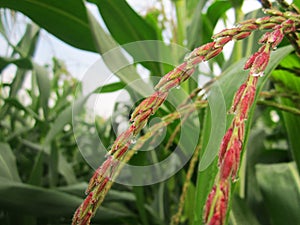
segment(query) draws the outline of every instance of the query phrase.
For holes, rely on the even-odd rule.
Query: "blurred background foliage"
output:
[[[1,74],[0,97],[0,224],[6,225],[15,224],[70,224],[73,213],[82,200],[87,183],[93,172],[79,152],[73,133],[72,120],[72,108],[82,108],[86,101],[85,97],[75,98],[81,90],[81,82],[71,74],[63,61],[55,57],[45,65],[39,65],[34,59],[40,37],[41,30],[45,30],[67,44],[79,49],[102,54],[120,44],[126,44],[137,41],[154,40],[164,41],[165,45],[177,44],[189,50],[210,41],[213,33],[221,26],[230,26],[245,19],[264,16],[260,9],[246,13],[242,11],[243,0],[220,1],[184,0],[157,1],[143,13],[134,10],[126,0],[90,0],[86,2],[79,0],[34,0],[30,1],[10,0],[0,0],[0,41],[8,47],[0,56],[0,70]],[[231,211],[227,224],[260,224],[265,225],[300,224],[300,181],[299,177],[300,163],[300,76],[300,61],[285,40],[272,59],[266,75],[260,86],[260,94],[256,99],[257,107],[252,113],[247,126],[247,151],[244,155],[239,177],[231,202]],[[200,158],[209,154],[212,161],[204,171],[196,167],[192,179],[186,180],[188,164],[171,178],[161,183],[142,187],[134,187],[115,184],[93,220],[93,224],[127,224],[162,225],[169,224],[179,205],[183,203],[183,212],[180,218],[180,224],[201,224],[203,205],[212,185],[216,171],[216,153],[210,153],[208,146],[209,137],[213,138],[218,146],[223,134],[211,134],[211,123],[219,124],[224,123],[223,118],[215,117],[209,108],[199,110],[197,118],[201,125],[200,134],[202,138]],[[196,88],[217,77],[225,98],[226,108],[230,107],[233,95],[247,74],[241,69],[246,57],[258,49],[257,41],[262,32],[255,32],[248,40],[230,46],[219,56],[205,67],[200,66],[192,79],[181,86],[189,94]],[[142,88],[131,86],[126,89],[132,100],[128,105],[116,102],[114,111],[121,112],[121,117],[104,118],[97,116],[95,121],[90,122],[90,112],[83,111],[76,120],[81,126],[80,133],[86,148],[94,148],[95,142],[90,133],[98,133],[105,146],[111,145],[116,137],[115,130],[127,123],[132,105],[144,94]],[[108,93],[123,89],[126,84],[144,75],[137,69],[140,65],[149,75],[145,85],[153,87],[151,76],[161,76],[172,69],[171,65],[153,62],[142,62],[115,73],[118,82],[107,85],[100,91]],[[168,126],[166,135],[152,156],[158,161],[166,157],[178,142],[178,134],[170,145],[168,141],[180,122],[176,121]],[[167,52],[156,48],[152,53],[175,59],[174,63],[180,63],[185,55],[175,50]],[[17,22],[18,15],[26,18],[21,35],[14,36],[11,29]],[[132,158],[131,163],[139,165],[147,164],[150,155],[139,153]],[[141,48],[139,54],[128,47],[127,51],[134,59],[150,53],[148,48]],[[190,182],[185,203],[179,202],[183,182]],[[161,117],[170,114],[175,110],[168,105],[156,113]],[[96,19],[87,6],[96,7],[102,19],[101,23]],[[120,50],[118,60],[128,60]],[[294,4],[299,7],[300,1],[295,0]],[[167,5],[171,10],[171,14],[166,10]],[[106,60],[108,67],[114,66]],[[142,133],[150,128],[146,127]]]

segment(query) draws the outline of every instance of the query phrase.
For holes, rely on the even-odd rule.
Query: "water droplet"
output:
[[[131,144],[135,144],[136,143],[136,139],[132,138],[134,139],[131,139]]]
[[[179,85],[175,87],[177,88],[175,89],[180,89],[182,87]]]
[[[238,181],[239,179],[239,177],[235,178],[233,181],[234,183]]]
[[[253,73],[252,76],[257,77],[263,77],[264,76],[264,72],[260,72],[258,73]]]
[[[277,50],[277,47],[273,47],[273,51]]]

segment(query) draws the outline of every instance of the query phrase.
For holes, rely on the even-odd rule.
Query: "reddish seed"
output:
[[[274,30],[272,33],[271,37],[268,39],[272,39],[271,40],[267,40],[271,43],[272,43],[272,47],[273,49],[277,47],[277,45],[279,45],[283,39],[284,37],[283,31],[280,29],[276,29],[278,30]],[[271,42],[272,41],[274,42]]]
[[[262,52],[260,52],[260,53],[255,59],[250,70],[250,74],[254,76],[262,75],[264,70],[265,70],[269,62],[270,54],[264,51]]]
[[[221,180],[226,180],[231,175],[232,169],[234,165],[235,159],[234,149],[231,147],[226,151],[223,162],[222,161],[220,172],[220,176]]]
[[[259,18],[255,20],[255,23],[258,24],[263,24],[269,21],[270,21],[271,16],[270,18],[270,16],[266,16],[266,17]]]
[[[121,149],[119,151],[116,157],[116,159],[120,159],[118,158],[122,157],[129,147],[130,143],[130,141],[128,141],[126,145]]]
[[[219,213],[215,213],[209,222],[208,225],[222,225],[221,220]]]
[[[258,25],[257,25],[253,23],[248,23],[250,24],[242,24],[240,28],[242,32],[243,31],[253,31],[257,29],[258,29]]]
[[[213,47],[217,48],[222,47],[230,41],[232,40],[232,37],[230,36],[226,36],[228,37],[223,37],[217,40],[215,46]]]
[[[236,176],[239,166],[240,158],[240,154],[242,147],[241,141],[239,139],[235,139],[233,142],[233,146],[235,157],[234,155],[235,161],[235,162],[233,166],[232,173],[232,178],[233,180],[237,177]]]
[[[100,173],[101,167],[99,167],[95,172],[89,182],[88,187],[85,192],[87,194],[96,186],[98,177]]]
[[[227,131],[224,136],[220,147],[219,156],[219,166],[220,166],[222,161],[223,161],[224,156],[227,149],[228,144],[230,139],[232,135],[233,129],[231,126]]]
[[[92,212],[91,211],[87,212],[87,213],[83,219],[78,225],[85,225],[89,224],[92,216]]]
[[[211,51],[206,54],[204,60],[206,61],[212,58],[217,56],[218,54],[222,52],[223,48],[221,47],[218,48]]]
[[[93,196],[93,192],[90,192],[89,194],[85,199],[82,204],[81,212],[83,212],[84,213],[89,205],[91,204],[91,201]]]
[[[241,40],[246,38],[251,35],[252,32],[248,31],[244,31],[246,32],[241,32],[233,36],[234,39],[237,40]]]
[[[237,91],[234,97],[234,99],[232,105],[231,111],[234,112],[236,111],[237,106],[239,103],[243,94],[244,94],[244,91],[247,85],[246,84],[242,84]]]
[[[255,52],[252,56],[250,56],[248,60],[246,62],[244,66],[244,70],[246,70],[250,68],[253,64],[253,63],[256,58],[260,53],[259,52]]]
[[[247,119],[247,115],[249,107],[249,93],[246,93],[243,97],[241,101],[240,108],[240,120],[242,121],[246,119]]]
[[[261,38],[258,42],[260,44],[266,43],[271,33],[270,32],[266,32]]]
[[[216,186],[213,186],[212,190],[211,191],[208,196],[205,206],[204,214],[204,218],[205,222],[208,222],[208,217],[210,213],[212,203],[215,197],[216,191]]]

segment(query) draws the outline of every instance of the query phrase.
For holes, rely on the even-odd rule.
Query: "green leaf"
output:
[[[40,26],[60,39],[69,44],[75,47],[82,49],[92,51],[96,51],[93,43],[93,39],[91,35],[89,24],[86,13],[86,8],[81,0],[63,0],[65,1],[57,0],[0,0],[0,7],[5,8],[9,8],[21,12],[27,16]]]
[[[38,121],[42,121],[41,120],[37,114],[30,108],[23,105],[18,100],[14,98],[7,98],[6,100],[5,98],[5,103],[15,107],[19,110],[22,110],[29,114],[31,116]]]
[[[258,183],[260,187],[263,196],[263,200],[266,208],[271,218],[271,222],[273,225],[292,224],[300,224],[299,210],[300,208],[300,183],[299,174],[296,167],[295,163],[280,163],[282,164],[263,165],[261,164],[256,166],[256,171]]]
[[[153,40],[157,39],[157,35],[155,29],[145,20],[133,10],[125,0],[112,1],[108,0],[89,0],[96,4],[107,27],[112,35],[120,44],[124,44],[136,41],[147,40]]]
[[[276,84],[275,88],[280,92],[293,94],[300,95],[300,79],[299,74],[297,70],[299,71],[300,60],[294,53],[285,58],[280,65],[280,68],[273,73],[272,78],[275,80]],[[286,112],[282,112],[286,129],[288,136],[291,151],[294,159],[295,159],[299,173],[300,171],[300,153],[299,149],[300,143],[299,135],[300,131],[300,120],[299,116]],[[286,98],[280,98],[281,104],[291,107],[299,109],[300,107],[300,102],[296,101]]]
[[[57,218],[62,217],[71,219],[73,215],[75,210],[81,203],[83,199],[76,196],[65,193],[60,191],[43,188],[21,183],[13,182],[3,178],[0,178],[0,200],[1,208],[8,211],[15,212],[21,212],[28,215],[33,215],[39,217],[52,217]],[[120,222],[123,220],[134,217],[130,214],[126,213],[101,207],[96,214],[93,220],[94,222],[109,223],[116,221]]]
[[[98,88],[93,92],[95,93],[109,93],[117,91],[123,89],[126,85],[122,82],[117,82],[109,84],[108,84],[104,86],[102,86]]]
[[[245,200],[240,198],[238,195],[234,195],[234,196],[232,199],[232,205],[230,215],[230,220],[229,224],[234,225],[241,225],[239,224],[246,225],[259,225],[259,223],[251,211],[250,208],[249,209]]]
[[[62,153],[60,152],[58,156],[58,163],[57,167],[58,171],[66,180],[67,184],[75,184],[77,180],[76,181],[76,176],[70,163],[68,163],[66,159]]]
[[[216,112],[208,113],[204,126],[203,150],[200,156],[199,173],[198,171],[196,202],[194,224],[199,224],[202,219],[202,210],[210,190],[208,187],[212,187],[212,181],[217,174],[216,159],[221,141],[225,131],[223,124],[226,122],[228,128],[233,116],[228,114],[225,122],[224,119],[224,115],[215,115],[219,112],[224,113],[224,109],[219,107],[225,103],[225,114],[230,109],[233,97],[236,91],[245,80],[249,72],[242,69],[245,62],[245,58],[234,64],[225,71],[223,73],[218,81],[214,86],[218,93],[214,94],[210,93],[213,98],[213,102],[209,101],[210,110],[218,109]],[[265,76],[259,80],[255,102],[257,101],[257,97],[263,86],[270,74],[285,56],[289,54],[292,50],[291,46],[278,49],[277,51],[272,53],[269,65],[266,70]],[[248,136],[254,111],[254,107],[252,107],[247,121],[245,131],[246,131],[245,140],[243,147],[247,145]],[[218,94],[221,89],[222,93]]]
[[[33,185],[40,186],[42,183],[42,178],[44,169],[43,167],[44,153],[41,151],[40,150],[35,158],[35,161],[30,175],[29,179],[27,183]]]
[[[18,42],[16,46],[13,46],[14,50],[13,54],[14,56],[14,53],[18,53],[23,57],[33,56],[37,45],[37,40],[38,42],[40,28],[35,24],[33,23],[29,23],[26,25],[26,29],[24,34],[20,41]]]
[[[50,89],[50,81],[48,76],[48,72],[45,68],[34,63],[33,65],[35,74],[36,76],[39,92],[39,101],[40,105],[43,110],[44,114],[44,117],[47,118],[49,110],[48,109],[48,102],[50,95],[51,90]]]
[[[154,51],[147,46],[142,43],[143,42],[139,43],[139,41],[150,40],[157,40],[159,36],[156,32],[156,29],[149,23],[134,11],[125,0],[112,1],[110,0],[91,0],[91,2],[95,3],[98,7],[100,13],[108,29],[113,37],[118,43],[122,45],[133,42],[138,42],[136,43],[138,51],[132,51],[129,48],[128,51],[134,58],[140,58],[140,56],[148,55],[154,53],[158,54],[158,49]],[[151,71],[155,74],[160,74],[159,64],[155,62],[143,62],[142,64]],[[154,55],[153,57],[158,59],[158,55]]]
[[[17,168],[16,164],[16,160],[14,155],[9,145],[5,143],[1,143],[0,141],[0,178],[5,178],[9,180],[16,181],[20,181],[20,179]]]

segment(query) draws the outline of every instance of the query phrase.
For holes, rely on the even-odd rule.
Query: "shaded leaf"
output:
[[[49,117],[48,116],[48,100],[50,96],[50,81],[48,77],[48,72],[45,68],[34,63],[33,65],[35,74],[36,76],[39,92],[39,101],[40,105],[43,110],[45,118]]]
[[[95,51],[89,25],[86,14],[86,8],[81,0],[66,0],[62,1],[58,0],[27,0],[23,1],[17,0],[0,0],[0,7],[5,8],[9,8],[21,12],[30,18],[36,23],[40,26],[60,39],[73,46],[82,49],[91,51]]]
[[[3,178],[0,178],[0,200],[1,208],[10,211],[20,211],[32,215],[39,217],[56,217],[54,218],[62,217],[71,219],[75,210],[81,203],[83,199],[60,191],[43,188],[21,183],[13,182]],[[127,213],[122,212],[101,207],[96,214],[93,220],[96,222],[108,222],[106,223],[124,220],[127,218],[132,218],[133,216]]]
[[[275,225],[288,224],[300,224],[299,209],[300,211],[300,182],[299,175],[297,171],[295,163],[280,163],[282,164],[263,165],[261,164],[256,166],[256,172],[258,183],[260,187],[264,199],[264,203],[269,214],[271,218],[271,223]]]
[[[9,180],[18,181],[20,181],[20,179],[17,168],[16,164],[16,160],[14,155],[9,145],[5,143],[1,143],[0,141],[0,176],[1,178],[5,178]]]
[[[234,195],[234,196],[232,199],[232,205],[230,213],[230,220],[229,224],[236,225],[241,225],[239,224],[246,225],[259,225],[259,222],[257,221],[250,208],[249,209],[245,200],[240,198],[238,195]]]
[[[285,93],[288,93],[296,95],[300,95],[300,78],[298,73],[299,69],[300,61],[298,57],[294,54],[292,54],[285,58],[280,65],[279,69],[275,71],[272,76],[277,84],[275,86],[278,91]],[[299,116],[286,112],[282,112],[285,126],[287,131],[290,147],[294,160],[295,158],[299,173],[300,171],[300,153],[299,149],[300,143],[299,135],[300,131],[300,120]],[[291,99],[285,98],[280,98],[281,104],[291,107],[299,109],[300,107],[300,101],[295,101]]]
[[[32,66],[30,60],[26,58],[17,59],[4,57],[0,57],[0,74],[4,68],[8,65],[12,63],[13,64],[14,64],[20,68],[25,69],[32,69]]]
[[[90,0],[97,5],[103,19],[108,29],[113,37],[118,43],[122,45],[133,42],[137,42],[136,44],[139,51],[132,52],[129,48],[128,52],[135,58],[139,58],[144,55],[154,54],[158,52],[157,49],[154,51],[141,43],[139,45],[138,41],[151,40],[157,40],[159,36],[158,35],[154,27],[133,10],[125,0],[112,1],[110,0]],[[147,68],[151,70],[155,75],[160,74],[159,64],[155,62],[143,62],[142,64]],[[154,55],[153,58],[158,60],[158,55]]]

